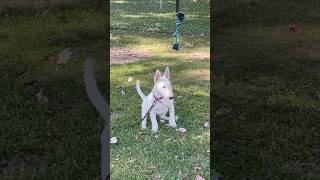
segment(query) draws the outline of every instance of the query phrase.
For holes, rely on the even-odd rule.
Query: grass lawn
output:
[[[271,1],[263,1],[222,0],[213,2],[214,23],[213,41],[214,57],[214,66],[216,70],[216,81],[212,84],[213,90],[212,104],[214,138],[214,161],[212,166],[215,170],[223,175],[223,179],[320,179],[319,141],[320,97],[319,91],[320,87],[320,20],[319,13],[320,5],[317,1],[307,0],[302,2],[297,0]],[[304,36],[297,36],[288,29],[294,24],[298,24],[304,32]]]
[[[79,3],[36,10],[28,9],[16,9],[12,8],[1,11],[0,20],[0,119],[0,179],[53,179],[95,179],[100,177],[100,134],[103,122],[89,100],[86,94],[83,81],[83,67],[84,57],[80,50],[86,48],[89,54],[96,58],[96,63],[97,80],[102,92],[106,92],[107,60],[108,55],[107,46],[107,16],[104,5],[97,1],[80,1]],[[75,54],[73,60],[64,65],[58,65],[53,61],[46,59],[48,53],[58,54],[65,48],[70,48]],[[48,102],[43,104],[38,103],[36,95],[42,89],[44,96],[48,97]]]
[[[147,51],[153,54],[153,56],[141,61],[137,61],[132,63],[111,65],[110,85],[111,97],[111,137],[118,137],[118,144],[111,144],[111,175],[112,179],[147,179],[151,178],[156,179],[194,179],[197,174],[209,180],[210,134],[210,130],[202,127],[204,123],[209,121],[209,113],[210,61],[205,58],[198,58],[190,55],[195,52],[209,53],[209,42],[204,38],[192,38],[187,41],[182,39],[182,44],[181,51],[175,52],[171,50],[172,37],[156,35],[137,34],[139,35],[112,35],[111,42],[111,47],[124,47]],[[174,129],[168,127],[164,124],[159,123],[159,136],[157,139],[151,132],[151,123],[149,117],[146,133],[141,135],[139,134],[141,126],[140,122],[141,114],[141,100],[135,89],[135,81],[140,79],[142,91],[147,94],[151,91],[153,84],[153,77],[154,73],[157,68],[163,72],[167,64],[169,66],[172,74],[172,81],[175,98],[175,105],[176,113],[179,117],[177,125],[188,130],[185,134],[181,134]],[[192,168],[197,164],[202,168],[197,171]],[[199,45],[195,47],[191,45],[194,43]],[[133,81],[127,81],[131,77]]]

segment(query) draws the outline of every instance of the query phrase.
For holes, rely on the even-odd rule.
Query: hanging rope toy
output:
[[[176,28],[175,32],[173,34],[174,40],[172,49],[173,48],[175,50],[179,50],[179,41],[180,33],[180,29],[182,22],[184,19],[185,15],[181,12],[179,12],[179,0],[176,0]]]

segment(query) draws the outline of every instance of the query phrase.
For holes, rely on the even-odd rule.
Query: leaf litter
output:
[[[57,64],[67,64],[68,61],[72,58],[74,54],[69,48],[65,48],[65,50],[64,48],[60,54],[58,54],[58,57]]]
[[[41,88],[38,93],[36,95],[37,99],[40,104],[43,104],[48,102],[48,98],[47,97],[43,95],[43,92]]]

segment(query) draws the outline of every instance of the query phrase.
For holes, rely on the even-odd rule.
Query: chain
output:
[[[156,105],[157,101],[158,100],[154,100],[151,106],[147,112],[141,120],[142,122],[150,113],[150,112],[155,105]]]

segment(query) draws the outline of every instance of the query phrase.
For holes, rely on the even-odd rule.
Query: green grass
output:
[[[215,1],[213,11],[216,24],[213,32],[214,64],[216,79],[213,85],[212,108],[214,127],[213,148],[214,154],[212,167],[226,179],[320,179],[319,164],[319,146],[317,142],[319,138],[318,130],[320,126],[317,122],[320,118],[320,99],[319,92],[320,84],[319,61],[320,19],[318,15],[319,3],[310,0],[304,1]],[[289,27],[293,24],[299,24],[304,32],[304,36],[300,37],[296,36],[290,32]],[[224,107],[231,112],[218,115],[213,113]]]
[[[162,179],[194,179],[197,174],[209,179],[210,135],[210,130],[202,127],[204,123],[209,121],[209,109],[210,63],[208,59],[193,59],[188,58],[188,54],[198,51],[203,52],[209,52],[209,43],[204,38],[200,39],[194,38],[194,42],[200,43],[199,47],[188,46],[188,42],[182,43],[183,47],[180,52],[172,52],[171,47],[172,40],[170,37],[155,35],[142,35],[114,35],[111,39],[111,47],[125,47],[142,50],[147,50],[153,53],[154,57],[128,64],[123,64],[111,65],[111,91],[111,137],[116,136],[120,143],[111,145],[111,175],[112,179],[147,179],[151,178]],[[147,128],[146,134],[140,135],[141,100],[135,89],[135,81],[140,79],[142,91],[146,94],[150,92],[153,85],[153,74],[157,68],[163,72],[167,64],[170,67],[175,98],[175,104],[176,114],[180,117],[177,123],[178,127],[183,127],[188,130],[186,134],[182,135],[175,130],[159,122],[159,138],[155,138],[151,131],[151,123],[149,118]],[[192,168],[196,164],[200,164],[201,170],[197,172]],[[130,82],[127,80],[130,76],[134,79]],[[126,94],[122,94],[122,89]]]
[[[97,80],[102,92],[106,92],[106,71],[108,54],[106,50],[107,44],[106,26],[108,17],[103,5],[99,1],[82,2],[65,6],[60,6],[37,10],[29,9],[17,9],[11,8],[2,11],[0,17],[0,85],[0,173],[1,179],[53,179],[93,179],[100,176],[100,133],[103,122],[87,97],[83,81],[83,68],[84,56],[79,52],[85,47],[91,56],[96,57]],[[58,53],[65,48],[71,48],[76,54],[75,59],[66,65],[57,65],[53,62],[42,59],[49,53]],[[42,105],[37,102],[36,95],[41,88],[48,98],[49,102]],[[18,78],[25,73],[30,73],[29,79],[37,81],[32,85],[26,85]]]

